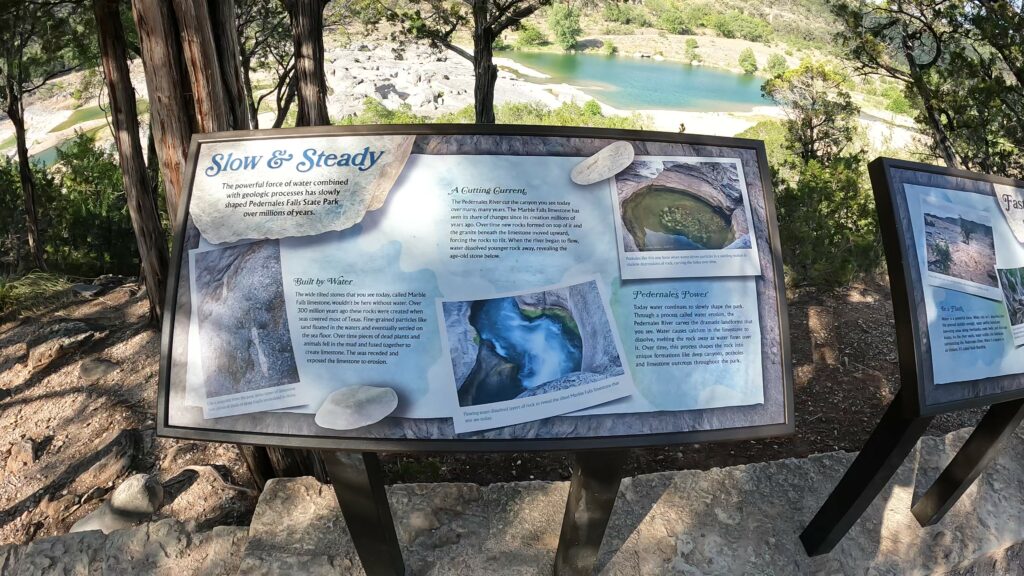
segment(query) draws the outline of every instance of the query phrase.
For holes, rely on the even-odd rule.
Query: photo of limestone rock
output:
[[[647,252],[751,248],[751,242],[739,173],[736,164],[719,162],[688,162],[639,159],[616,177],[617,196],[623,225],[623,251],[628,252]]]
[[[996,259],[992,227],[986,223],[980,223],[964,217],[928,206],[924,209],[925,240],[927,256],[927,267],[929,271],[989,287],[997,288]]]
[[[442,307],[460,407],[465,407],[525,398],[565,390],[625,374],[611,324],[595,280],[554,289],[489,299],[443,302]]]
[[[265,389],[298,382],[299,378],[290,336],[283,289],[279,246],[277,241],[263,241],[196,253],[194,258],[195,298],[199,332],[202,343],[201,360],[207,399]]]
[[[999,269],[998,272],[999,281],[1011,326],[1015,326],[1024,325],[1024,268],[1014,268],[1010,269]]]

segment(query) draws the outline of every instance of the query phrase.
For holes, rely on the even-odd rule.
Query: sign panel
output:
[[[905,386],[918,386],[914,410],[922,414],[990,404],[1024,396],[1024,245],[1018,233],[1023,229],[1024,183],[987,175],[879,158],[870,165],[893,289],[901,360],[917,377],[903,379]]]
[[[190,153],[191,185],[178,225],[165,331],[160,392],[160,433],[191,438],[296,446],[365,449],[481,450],[621,446],[762,436],[789,432],[792,425],[791,376],[774,207],[761,142],[628,131],[496,126],[393,126],[236,132],[196,137]],[[615,143],[621,157],[624,142],[636,152],[626,168],[569,179],[579,163]],[[602,170],[610,164],[597,161],[576,170]]]

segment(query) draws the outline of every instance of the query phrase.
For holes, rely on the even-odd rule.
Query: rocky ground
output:
[[[250,492],[227,486],[251,482],[234,446],[156,439],[154,419],[160,332],[145,326],[146,299],[135,282],[119,285],[116,281],[90,300],[68,295],[64,301],[26,318],[0,320],[0,469],[0,543],[20,543],[44,536],[65,533],[73,524],[98,508],[113,490],[138,473],[150,474],[163,488],[156,516],[191,521],[204,526],[246,523],[256,500]]]
[[[0,468],[0,543],[20,543],[68,531],[73,524],[100,507],[111,492],[137,473],[150,474],[164,492],[151,519],[170,518],[207,529],[215,525],[247,525],[256,499],[244,488],[253,486],[234,446],[155,438],[154,424],[158,368],[159,332],[145,326],[146,301],[135,282],[119,285],[116,280],[94,299],[68,295],[64,300],[30,316],[0,322]],[[841,450],[858,450],[898,386],[891,303],[883,286],[871,283],[836,294],[808,292],[795,295],[789,309],[795,373],[796,435],[780,439],[636,450],[627,470],[630,475],[678,469],[705,469]],[[389,483],[450,481],[483,484],[519,480],[558,480],[568,478],[571,464],[565,454],[389,455],[383,458]],[[974,424],[980,411],[942,415],[933,422],[928,434],[940,434]]]

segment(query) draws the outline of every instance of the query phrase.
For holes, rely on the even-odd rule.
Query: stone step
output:
[[[1018,556],[1000,557],[1004,550],[1024,539],[1024,438],[1019,430],[1006,449],[939,525],[922,530],[910,513],[911,502],[922,494],[970,433],[968,429],[942,437],[924,437],[871,508],[830,555],[807,558],[797,537],[855,455],[838,453],[721,469],[659,473],[624,480],[600,555],[599,572],[606,575],[669,574],[938,574],[994,574],[988,566],[1015,566]],[[568,486],[566,482],[525,482],[482,487],[468,484],[409,484],[387,488],[408,574],[433,576],[476,575],[550,575]],[[248,576],[363,574],[331,487],[304,478],[271,481],[262,495],[253,518],[239,573]]]
[[[921,495],[971,431],[962,430],[946,436],[923,439],[879,497],[831,555],[811,559],[805,555],[797,537],[855,455],[839,453],[711,470],[658,473],[624,480],[600,555],[599,574],[618,576],[656,574],[872,574],[982,576],[1024,573],[1024,434],[1019,430],[1005,450],[938,526],[921,529],[910,513],[910,502]],[[69,575],[250,576],[363,574],[331,487],[309,478],[273,480],[261,496],[250,527],[221,527],[198,533],[194,525],[165,520],[109,534],[88,532],[38,540],[26,546],[0,546],[0,576]],[[387,488],[408,574],[430,576],[518,576],[550,574],[568,487],[567,482],[524,482],[481,487],[473,484],[409,484]]]
[[[197,532],[193,523],[182,523],[172,519],[167,519],[107,534],[97,531],[80,532],[37,540],[25,546],[0,546],[0,576],[209,576],[232,576],[237,573],[248,531],[247,527],[217,527],[209,531]]]

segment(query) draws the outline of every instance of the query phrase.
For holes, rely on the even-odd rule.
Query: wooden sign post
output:
[[[869,165],[891,286],[902,387],[849,469],[800,536],[809,555],[826,554],[834,548],[893,476],[937,413],[988,406],[988,410],[959,452],[911,510],[922,527],[937,524],[996,456],[1024,417],[1024,334],[1024,301],[1017,299],[1024,262],[1024,221],[1017,212],[1023,206],[1024,182],[880,157]]]
[[[630,448],[777,436],[793,430],[792,381],[779,241],[764,145],[757,141],[635,131],[516,126],[429,125],[313,128],[197,135],[189,153],[187,193],[178,220],[163,336],[158,433],[167,437],[320,450],[363,567],[371,575],[403,574],[404,566],[378,460],[379,452],[572,451],[574,468],[555,564],[556,574],[592,573]]]

